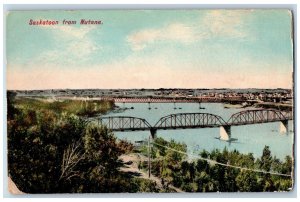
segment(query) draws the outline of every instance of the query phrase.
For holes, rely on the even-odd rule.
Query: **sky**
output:
[[[282,9],[273,10],[269,9],[246,10],[111,10],[77,11],[11,11],[6,16],[6,40],[7,90],[55,89],[116,88],[292,88],[293,54],[291,15],[290,11]],[[29,26],[29,20],[59,20],[59,25]],[[81,19],[90,20],[100,20],[104,23],[100,25],[79,25]],[[77,25],[63,25],[62,20],[70,20],[77,21]]]

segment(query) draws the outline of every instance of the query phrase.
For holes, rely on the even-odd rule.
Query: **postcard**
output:
[[[6,14],[6,37],[7,137],[8,181],[10,194],[84,193],[134,193],[275,192],[287,192],[294,189],[294,99],[293,76],[294,69],[293,46],[293,13],[287,9],[163,9],[159,10],[85,10],[11,11]]]

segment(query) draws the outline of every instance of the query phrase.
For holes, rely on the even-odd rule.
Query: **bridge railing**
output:
[[[226,125],[226,123],[223,119],[223,118],[217,115],[206,113],[179,113],[177,114],[171,114],[161,118],[155,125],[154,128],[160,129],[175,128],[192,128],[203,127],[201,128],[208,127],[215,127],[219,126]]]
[[[111,117],[102,117],[98,119],[98,123],[106,126],[110,129],[116,131],[126,131],[145,130],[149,130],[151,129],[151,125],[144,119],[135,117],[123,116],[113,116]]]
[[[293,120],[293,111],[292,110],[290,111],[283,111],[282,114],[289,120]]]
[[[258,110],[247,110],[236,113],[231,116],[227,122],[228,125],[242,125],[259,123],[263,123],[280,121],[291,120],[292,118],[292,112],[283,112],[278,110],[268,109],[261,110],[257,109]]]

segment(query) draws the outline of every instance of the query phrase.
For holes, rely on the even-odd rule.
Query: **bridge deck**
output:
[[[165,130],[183,129],[204,128],[212,128],[224,126],[236,126],[245,125],[266,123],[273,122],[282,122],[294,119],[293,118],[293,112],[283,112],[276,110],[265,109],[263,110],[247,110],[236,113],[231,116],[228,121],[224,121],[224,119],[217,115],[206,113],[187,113],[171,114],[167,116],[160,118],[158,122],[152,127],[145,119],[135,117],[117,116],[107,117],[103,117],[99,119],[99,123],[105,125],[113,131],[126,131]]]

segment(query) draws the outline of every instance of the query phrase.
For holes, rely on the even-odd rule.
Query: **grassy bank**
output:
[[[263,103],[257,103],[253,106],[258,107],[260,107],[268,109],[276,109],[285,111],[289,111],[293,110],[293,106],[291,104],[275,103],[270,102],[267,102]]]
[[[64,113],[75,114],[75,115],[89,117],[94,116],[98,114],[104,114],[113,109],[115,105],[113,101],[93,100],[89,100],[85,101],[81,100],[64,100],[60,101],[38,98],[40,99],[30,98],[22,98],[18,97],[20,98],[15,99],[15,107],[21,109],[30,109],[35,111],[38,110],[48,110],[58,114]]]

